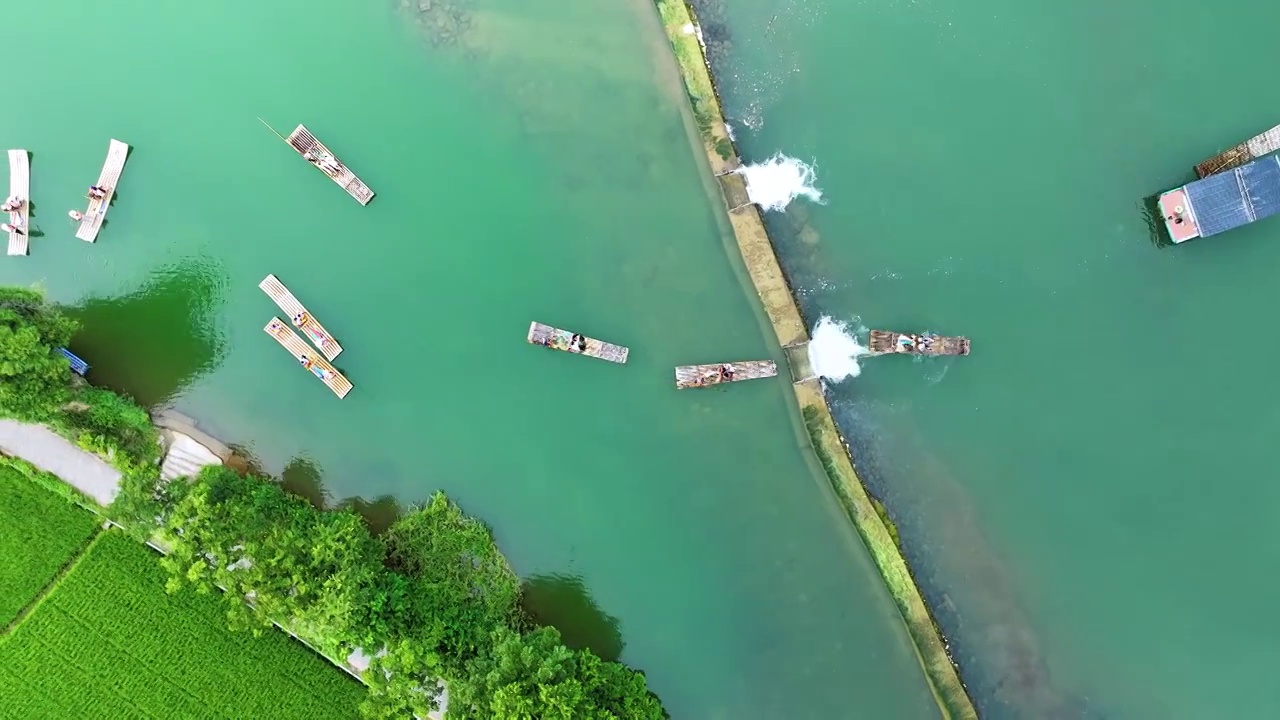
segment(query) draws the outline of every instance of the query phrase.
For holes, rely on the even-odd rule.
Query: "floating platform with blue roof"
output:
[[[1173,242],[1180,243],[1194,238],[1211,236],[1249,224],[1280,212],[1280,156],[1271,154],[1219,173],[1207,176],[1160,195],[1158,205],[1166,227]]]

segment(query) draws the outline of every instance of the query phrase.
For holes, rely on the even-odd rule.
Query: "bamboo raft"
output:
[[[680,366],[675,368],[676,385],[678,389],[705,387],[747,380],[775,377],[777,373],[776,364],[772,361],[745,361],[732,363]]]
[[[306,361],[310,363],[309,372],[319,378],[340,398],[344,398],[354,388],[351,382],[322,357],[317,357],[310,347],[305,343],[280,319],[273,317],[263,330],[276,339],[300,363]],[[316,373],[317,368],[321,373]]]
[[[10,184],[9,197],[15,196],[21,200],[21,204],[16,211],[9,213],[9,224],[15,227],[15,230],[9,233],[7,254],[11,256],[28,255],[28,243],[30,227],[30,187],[29,156],[25,149],[9,149],[8,154],[10,173]]]
[[[328,360],[333,360],[344,350],[333,337],[277,278],[274,274],[270,274],[258,285],[287,315],[295,327],[302,331],[303,335],[324,354]]]
[[[111,138],[108,153],[96,185],[106,191],[102,199],[89,198],[89,202],[76,234],[77,238],[89,242],[94,242],[101,228],[113,197],[129,151],[129,145]]]
[[[301,124],[286,138],[282,136],[264,121],[259,118],[274,133],[288,144],[307,161],[340,186],[362,205],[367,205],[373,198],[374,192],[324,145],[317,139]],[[332,159],[332,166],[322,162],[327,158]]]
[[[529,343],[567,352],[579,354],[621,364],[626,363],[629,353],[629,348],[600,341],[589,337],[581,336],[585,344],[585,349],[579,349],[573,345],[574,333],[556,328],[536,322],[532,322],[527,337]]]
[[[928,333],[921,334],[876,330],[870,330],[868,348],[872,355],[890,354],[894,353],[931,356],[950,355],[968,355],[970,351],[970,342],[968,338],[956,336],[941,336]]]
[[[1241,166],[1255,159],[1280,150],[1280,126],[1276,126],[1196,165],[1195,170],[1198,178],[1203,178]]]

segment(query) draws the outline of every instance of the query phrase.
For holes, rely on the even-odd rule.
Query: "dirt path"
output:
[[[108,505],[114,500],[119,488],[121,473],[93,454],[80,448],[71,442],[42,426],[22,423],[10,420],[0,420],[0,451],[23,459],[39,468],[55,475],[104,506]]]

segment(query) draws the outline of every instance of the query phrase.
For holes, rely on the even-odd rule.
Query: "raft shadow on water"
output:
[[[537,625],[553,625],[561,634],[564,645],[574,649],[589,649],[604,660],[617,662],[625,646],[618,618],[607,613],[594,601],[580,576],[557,573],[530,576],[523,584],[522,603],[524,609]]]

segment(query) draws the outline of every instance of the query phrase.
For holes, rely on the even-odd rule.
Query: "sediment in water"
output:
[[[813,377],[802,348],[810,338],[794,295],[780,265],[758,207],[748,202],[741,177],[732,172],[742,165],[725,123],[717,92],[701,41],[701,33],[693,9],[683,0],[656,0],[661,20],[676,57],[705,155],[713,174],[717,177],[731,226],[746,267],[780,344],[786,349],[794,380],[793,388],[810,442],[845,510],[867,546],[905,622],[932,691],[945,718],[977,718],[977,714],[944,641],[888,525],[858,475],[847,443],[838,431],[819,380]]]

